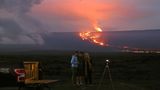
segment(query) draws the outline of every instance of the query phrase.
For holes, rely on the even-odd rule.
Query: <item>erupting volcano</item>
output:
[[[105,37],[107,36],[102,36],[104,35],[99,23],[97,22],[101,22],[101,24],[104,20],[108,21],[106,20],[112,19],[112,14],[110,12],[112,9],[114,13],[115,8],[117,5],[112,3],[108,3],[107,5],[97,1],[98,2],[91,2],[87,0],[82,2],[75,7],[79,8],[76,10],[76,15],[78,12],[79,16],[80,16],[85,19],[85,20],[89,22],[89,25],[87,25],[88,26],[87,28],[88,29],[84,29],[85,28],[87,27],[80,27],[83,28],[83,30],[83,31],[79,33],[79,35],[81,39],[89,42],[96,45],[108,48],[109,47],[114,49],[123,50],[148,50],[146,49],[139,48],[129,45],[130,44],[121,45],[113,43],[112,42],[111,40],[107,40],[109,39]],[[109,10],[108,13],[99,12],[101,11],[105,10],[103,9]],[[104,24],[106,24],[105,22]]]
[[[103,39],[101,34],[102,34],[103,31],[102,30],[100,27],[99,28],[97,24],[95,27],[94,25],[94,31],[93,32],[89,31],[85,32],[80,32],[79,35],[80,36],[82,40],[87,40],[92,43],[102,46],[108,46],[108,43],[107,45],[105,41],[104,43],[104,39]]]
[[[107,41],[105,37],[104,39],[102,35],[103,31],[98,25],[94,25],[96,26],[93,26],[93,30],[95,31],[92,31],[80,32],[79,35],[82,40],[85,40],[97,45],[105,47],[109,47],[118,49],[123,50],[127,50],[125,51],[130,50],[134,51],[137,50],[135,51],[140,50],[148,50],[146,49],[138,48],[126,46],[127,45],[123,46],[109,44],[108,39]]]

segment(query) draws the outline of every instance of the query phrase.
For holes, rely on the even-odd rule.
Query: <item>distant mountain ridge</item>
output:
[[[73,50],[92,51],[97,52],[95,51],[102,52],[109,52],[116,51],[119,49],[115,48],[98,46],[87,41],[83,41],[78,35],[78,32],[55,32],[47,35],[45,34],[41,34],[44,40],[45,40],[45,44],[43,45],[0,45],[1,52],[5,52],[24,51],[49,50],[62,50],[66,51],[69,50],[69,51]],[[102,36],[108,40],[108,43],[112,45],[119,46],[126,46],[138,48],[156,49],[160,49],[160,30],[142,30],[138,31],[134,30],[136,31],[113,31],[103,32]]]

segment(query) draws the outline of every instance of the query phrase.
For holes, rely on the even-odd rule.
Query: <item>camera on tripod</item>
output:
[[[107,64],[110,63],[110,60],[107,59],[106,62]]]
[[[110,70],[109,65],[110,61],[111,60],[107,59],[105,61],[105,66],[104,70],[102,74],[102,76],[100,80],[99,86],[98,86],[97,90],[99,90],[99,89],[101,86],[106,74],[110,74],[109,75],[109,79],[111,84],[112,90],[115,90],[113,83],[113,82]],[[107,72],[108,69],[108,73]]]

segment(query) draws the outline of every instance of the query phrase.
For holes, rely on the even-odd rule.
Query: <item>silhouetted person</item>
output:
[[[84,53],[85,67],[84,65],[85,69],[84,68],[85,71],[85,84],[92,84],[92,62],[90,57],[88,53]]]
[[[77,73],[78,67],[78,59],[77,54],[78,56],[78,51],[75,51],[73,55],[72,54],[71,62],[72,76],[72,81],[73,85],[77,85],[75,84],[78,83],[78,76],[77,78],[78,71]]]
[[[83,52],[79,52],[78,55],[78,85],[82,85],[84,80],[84,67],[85,63],[84,58],[84,53]]]

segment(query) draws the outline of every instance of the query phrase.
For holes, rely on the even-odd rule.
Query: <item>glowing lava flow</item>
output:
[[[89,32],[91,31],[85,32],[80,32],[79,35],[80,36],[82,40],[87,40],[98,45],[102,46],[106,46],[108,45],[104,43],[104,41],[101,36],[102,30],[100,27],[96,26],[93,28],[97,31],[93,32]]]
[[[143,52],[145,51],[150,52],[154,50],[151,50],[139,48],[130,47],[125,45],[125,46],[114,45],[107,43],[105,43],[103,39],[101,34],[103,33],[102,29],[100,27],[96,26],[94,28],[95,32],[87,31],[89,32],[80,32],[79,35],[80,36],[82,40],[86,40],[97,45],[103,46],[106,47],[116,48],[126,52]]]
[[[124,50],[129,50],[127,49],[131,50],[135,50],[139,49],[140,50],[139,48],[133,48],[126,46],[111,45],[109,43],[105,43],[103,39],[101,33],[102,35],[103,31],[100,27],[96,26],[94,26],[94,28],[95,32],[87,31],[89,32],[80,32],[79,35],[80,36],[82,40],[88,40],[90,42],[94,43],[94,44],[106,47],[110,47],[119,49]]]

